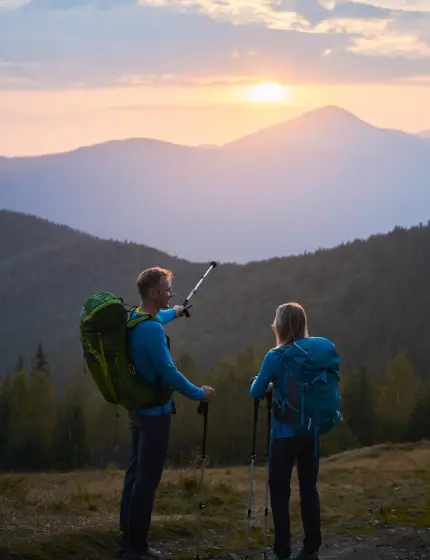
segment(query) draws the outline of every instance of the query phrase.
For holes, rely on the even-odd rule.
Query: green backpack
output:
[[[157,319],[148,314],[139,314],[131,320],[131,313],[136,307],[127,310],[122,299],[109,292],[102,292],[89,297],[85,302],[81,312],[80,325],[80,338],[84,354],[85,363],[99,390],[107,402],[122,406],[129,411],[147,408],[156,405],[162,405],[167,403],[172,392],[170,388],[161,385],[161,382],[151,383],[138,374],[129,357],[128,346],[128,337],[130,330],[143,321]]]

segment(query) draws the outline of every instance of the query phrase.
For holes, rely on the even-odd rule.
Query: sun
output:
[[[290,90],[286,87],[274,82],[264,82],[251,87],[248,95],[251,101],[257,103],[281,103],[287,99]]]

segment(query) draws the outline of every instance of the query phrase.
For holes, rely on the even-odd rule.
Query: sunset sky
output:
[[[339,105],[373,124],[415,132],[430,129],[430,0],[187,0],[0,0],[0,155],[11,155],[55,152],[116,138],[143,136],[187,144],[222,143],[322,105]]]

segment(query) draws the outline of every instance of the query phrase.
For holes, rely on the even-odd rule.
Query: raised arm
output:
[[[157,318],[160,322],[161,324],[165,324],[170,322],[179,317],[184,309],[184,306],[180,305],[175,305],[173,308],[165,310],[160,310],[158,314],[157,313]]]
[[[160,322],[161,324],[165,324],[170,322],[176,319],[176,312],[175,308],[172,308],[164,310],[160,310],[158,314],[157,313],[157,318]]]
[[[152,361],[164,384],[173,388],[188,398],[196,401],[204,399],[205,394],[203,389],[193,384],[178,370],[174,364],[170,353],[166,343],[165,333],[163,328],[158,322],[152,322],[150,327],[145,334],[145,345]]]

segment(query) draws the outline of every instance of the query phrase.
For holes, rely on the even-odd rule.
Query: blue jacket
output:
[[[131,359],[138,372],[151,382],[155,381],[157,375],[161,377],[163,384],[172,388],[190,399],[197,401],[204,399],[204,391],[187,380],[179,371],[174,364],[169,350],[163,325],[174,320],[176,316],[174,308],[160,311],[156,318],[161,322],[151,320],[141,322],[132,329],[130,335],[130,349]],[[165,406],[157,406],[147,409],[135,411],[140,414],[151,415],[171,414],[174,406],[171,399]],[[136,309],[132,313],[132,318],[137,314]]]
[[[273,401],[280,399],[279,386],[284,386],[285,376],[285,357],[292,359],[295,366],[305,365],[307,370],[311,369],[320,370],[328,369],[339,370],[339,358],[334,343],[325,337],[308,337],[297,340],[294,344],[288,346],[270,350],[266,355],[262,363],[260,371],[251,386],[250,393],[254,400],[261,398],[265,393],[271,381],[275,381],[277,386],[273,388]],[[293,437],[294,434],[292,425],[279,423],[272,415],[272,437]]]

